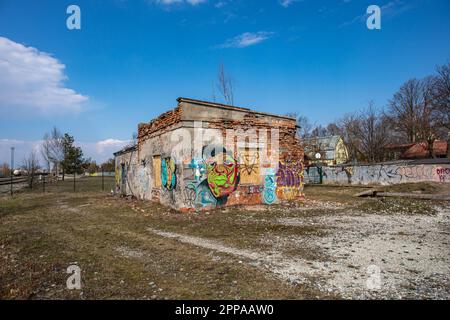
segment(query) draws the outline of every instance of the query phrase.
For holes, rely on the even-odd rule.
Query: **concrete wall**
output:
[[[180,211],[213,209],[220,206],[266,204],[270,205],[281,201],[303,199],[303,151],[295,137],[295,120],[286,118],[254,113],[247,110],[209,107],[182,102],[175,110],[164,114],[161,122],[157,119],[147,124],[139,124],[138,149],[125,153],[116,155],[116,177],[117,191],[125,195],[132,195],[139,199],[155,201]],[[220,147],[218,154],[206,154],[202,152],[204,146],[210,144],[209,137],[224,138],[226,131],[239,129],[238,134],[244,137],[250,129],[255,131],[256,141],[249,142],[243,147],[238,143],[240,136],[231,141],[223,140],[219,144],[211,143]],[[269,128],[281,129],[275,145],[272,137],[261,133]],[[262,160],[267,149],[260,148],[269,144],[272,146],[279,145],[277,152],[273,152]],[[197,146],[199,129],[203,137]],[[225,157],[226,163],[217,160]],[[201,128],[195,127],[201,121]]]
[[[341,166],[323,167],[323,184],[341,184],[364,185],[376,184],[383,185],[420,182],[450,182],[450,164],[418,164],[403,162],[401,163],[367,165]]]
[[[223,167],[217,168],[213,160],[194,155],[192,148],[188,148],[175,157],[172,153],[177,142],[171,141],[171,134],[185,135],[185,129],[193,135],[194,128],[179,128],[147,140],[141,144],[137,150],[116,156],[116,183],[121,193],[125,195],[132,195],[139,199],[156,201],[178,210],[206,210],[220,206],[239,205],[274,204],[284,200],[303,199],[303,162],[292,161],[286,157],[282,158],[278,161],[263,165],[259,160],[260,156],[258,149],[237,149],[233,150],[224,145],[230,165],[227,169],[227,173],[222,175],[226,183],[214,183],[220,179],[215,172],[224,172]],[[205,135],[213,135],[218,130],[210,129],[204,129]],[[173,164],[172,169],[168,163]],[[160,162],[154,163],[159,158]]]

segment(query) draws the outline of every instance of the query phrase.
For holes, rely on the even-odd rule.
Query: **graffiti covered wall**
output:
[[[139,124],[138,143],[134,149],[116,153],[116,190],[124,195],[132,195],[139,199],[155,201],[181,211],[198,210],[207,210],[223,206],[264,204],[269,205],[285,201],[303,199],[303,150],[295,135],[296,131],[295,119],[265,114],[260,114],[244,109],[219,105],[211,106],[188,102],[179,102],[179,106],[147,124]],[[200,152],[196,152],[196,132],[201,130],[205,143],[200,145]],[[214,148],[210,149],[211,143],[206,143],[212,136],[224,137],[220,143],[213,144]],[[189,136],[187,144],[177,153],[178,141]],[[232,139],[227,140],[226,132],[233,131]],[[277,130],[276,135],[269,132],[273,127]],[[195,126],[201,121],[200,130]]]
[[[375,184],[384,185],[404,183],[425,182],[450,182],[450,164],[417,164],[405,162],[390,164],[360,165],[350,166],[343,166],[323,167],[323,184],[342,184],[365,185]]]

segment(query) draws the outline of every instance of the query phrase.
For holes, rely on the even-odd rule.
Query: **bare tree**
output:
[[[215,84],[213,80],[212,83],[212,101],[215,102],[216,102],[216,93]]]
[[[24,158],[22,168],[26,171],[28,178],[28,183],[30,188],[32,188],[34,181],[35,175],[40,167],[39,168],[39,163],[36,151],[34,150],[33,150]]]
[[[316,137],[324,137],[328,136],[328,133],[327,128],[321,125],[318,125],[314,127],[311,132],[311,136]]]
[[[309,120],[306,116],[298,116],[297,121],[297,125],[299,126],[298,133],[301,138],[307,138],[311,136],[311,133],[313,126]]]
[[[297,130],[297,135],[301,138],[303,139],[308,138],[311,136],[311,132],[313,128],[313,125],[306,116],[300,116],[295,112],[289,112],[284,115],[288,117],[294,118],[296,119],[296,123],[298,127]]]
[[[224,64],[222,62],[219,67],[219,69],[217,77],[217,87],[219,92],[222,96],[226,104],[233,105],[234,105],[234,88],[235,82],[231,76],[225,72]]]
[[[432,102],[432,94],[433,82],[431,76],[422,80],[412,79],[403,84],[399,90],[389,102],[388,115],[392,128],[399,132],[405,141],[412,143],[422,140],[426,140],[433,135],[436,128],[436,124],[433,120],[432,113],[433,109]]]
[[[372,163],[386,160],[386,148],[391,142],[391,137],[389,123],[387,118],[382,111],[377,110],[373,103],[374,102],[370,102],[367,108],[356,114],[348,114],[342,118],[333,130],[338,130],[342,137],[347,147],[349,154],[350,161],[362,161]]]
[[[127,145],[126,144],[125,148],[131,148],[137,146],[138,142],[138,134],[135,132],[133,132],[131,139]]]
[[[41,150],[41,154],[46,166],[49,173],[51,169],[51,163],[52,163],[51,159],[50,150],[50,141],[48,133],[45,133],[43,138]]]
[[[42,144],[41,153],[50,173],[50,167],[52,163],[57,176],[59,173],[58,169],[60,164],[64,159],[64,155],[63,136],[59,130],[55,126],[49,133],[45,133]],[[63,173],[63,181],[64,179],[64,171]]]
[[[443,129],[441,134],[442,138],[445,138],[450,130],[450,62],[445,65],[437,67],[437,75],[434,77],[432,95],[434,109],[433,116],[438,125]]]
[[[357,115],[353,114],[347,114],[338,121],[338,125],[340,129],[340,132],[348,151],[349,159],[352,162],[356,162],[360,160],[363,160],[363,156],[360,150],[360,146],[358,137],[354,133],[358,131],[357,129],[359,125],[359,120]]]
[[[385,150],[389,143],[389,126],[387,120],[381,112],[377,112],[372,102],[370,102],[368,108],[361,113],[357,122],[358,125],[354,127],[354,136],[359,141],[360,149],[365,156],[367,161],[371,163],[385,160]]]
[[[11,171],[9,165],[6,163],[4,163],[0,165],[0,177],[5,177],[10,175],[11,173]]]
[[[331,136],[336,135],[341,135],[341,131],[338,125],[334,122],[331,123],[326,126],[327,135]]]

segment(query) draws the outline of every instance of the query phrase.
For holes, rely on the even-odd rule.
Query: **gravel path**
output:
[[[325,233],[294,236],[276,237],[265,235],[260,239],[261,243],[272,249],[263,251],[259,248],[248,248],[244,250],[207,239],[149,228],[147,230],[162,237],[175,239],[181,242],[235,256],[255,266],[268,270],[281,279],[293,283],[307,283],[316,287],[325,293],[332,293],[347,299],[449,299],[450,292],[450,206],[437,208],[437,215],[418,215],[404,214],[382,215],[353,212],[325,215],[298,217],[288,217],[279,219],[274,223],[296,226],[319,226],[324,227]],[[294,249],[315,253],[321,258],[306,258],[301,255],[288,255],[282,253]]]

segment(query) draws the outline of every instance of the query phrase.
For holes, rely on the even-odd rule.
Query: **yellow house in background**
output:
[[[306,160],[308,161],[309,165],[313,165],[318,163],[329,166],[343,164],[347,162],[349,157],[347,148],[341,136],[337,135],[332,136],[308,138],[303,140],[304,147]]]

